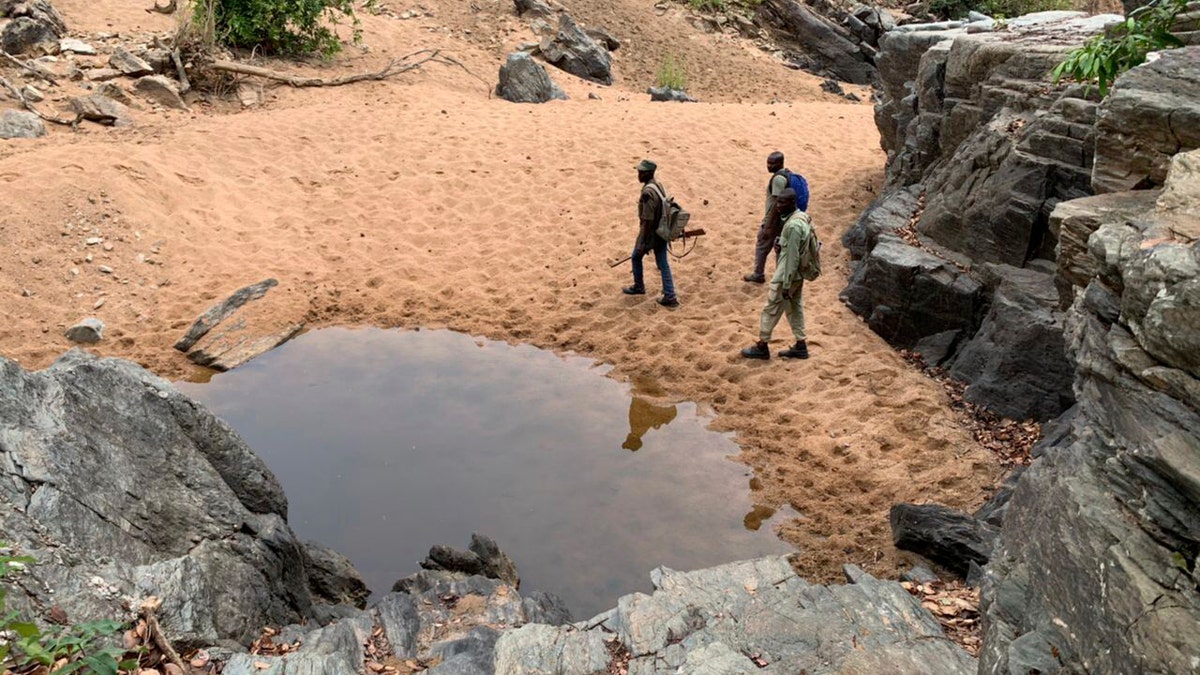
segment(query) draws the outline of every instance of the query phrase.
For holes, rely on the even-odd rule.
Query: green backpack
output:
[[[803,218],[810,230],[810,234],[800,248],[799,272],[805,281],[812,281],[818,278],[821,273],[820,250],[822,245],[812,224],[811,216],[804,212],[798,212],[799,216]]]
[[[684,209],[670,196],[666,194],[665,190],[656,180],[646,184],[662,201],[663,208],[661,217],[655,233],[660,238],[667,242],[677,239],[682,235],[690,219],[690,213]]]

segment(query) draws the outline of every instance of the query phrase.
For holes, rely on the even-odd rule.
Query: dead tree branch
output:
[[[40,68],[29,62],[22,61],[6,51],[0,49],[0,54],[5,60],[43,80],[54,86],[58,85],[57,81],[52,77],[50,73],[46,72],[44,68]]]
[[[83,118],[83,114],[78,114],[74,119],[70,120],[56,117],[43,113],[38,109],[18,90],[5,78],[0,78],[0,85],[9,91],[9,93],[19,100],[25,108],[45,121],[65,126],[70,126],[74,128]]]
[[[155,596],[151,596],[145,600],[139,608],[139,613],[145,622],[148,636],[154,645],[166,658],[183,672],[189,672],[178,653],[162,633],[161,627],[157,619],[156,614],[162,603],[161,599]]]
[[[173,14],[177,8],[177,0],[169,0],[168,4],[160,6],[156,0],[154,6],[145,10],[147,13]]]
[[[176,69],[179,80],[181,84],[179,94],[185,94],[191,90],[191,85],[186,73],[183,63],[180,49],[177,47],[171,51],[171,60]]]
[[[328,87],[339,86],[366,81],[380,81],[407,72],[418,69],[424,64],[431,62],[461,67],[469,74],[484,82],[457,60],[443,54],[438,49],[424,49],[390,61],[384,69],[374,72],[361,73],[333,78],[319,78],[288,74],[265,68],[228,61],[216,60],[208,66],[217,71],[240,75],[252,76],[286,84],[293,87]]]

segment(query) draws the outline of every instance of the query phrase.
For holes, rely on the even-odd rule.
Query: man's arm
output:
[[[771,228],[778,225],[781,219],[778,209],[778,197],[788,185],[787,179],[784,175],[775,174],[771,179],[769,185],[768,205],[762,223],[763,227]]]
[[[660,218],[661,200],[650,190],[644,188],[639,201],[639,220],[640,226],[637,244],[638,249],[645,249],[650,247]]]
[[[789,289],[800,278],[799,267],[799,259],[801,239],[799,228],[794,226],[790,227],[785,225],[781,234],[780,241],[781,250],[776,270],[771,283],[780,283],[784,289]]]

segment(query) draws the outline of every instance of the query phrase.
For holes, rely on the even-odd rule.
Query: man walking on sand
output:
[[[633,285],[622,289],[626,295],[645,295],[643,267],[643,259],[646,254],[652,251],[662,278],[663,295],[657,300],[658,304],[668,307],[676,307],[679,303],[676,295],[668,259],[668,242],[657,235],[656,231],[663,215],[664,205],[667,195],[664,187],[655,179],[656,163],[644,158],[636,167],[642,188],[638,202],[639,232],[632,254]]]
[[[776,253],[776,260],[778,265],[779,249],[778,240],[782,226],[782,219],[778,204],[778,197],[789,185],[791,172],[784,167],[784,154],[776,150],[767,157],[767,169],[771,176],[767,185],[765,210],[756,239],[754,266],[753,272],[742,277],[745,282],[762,283],[766,282],[765,267],[768,255],[773,248]],[[806,191],[804,195],[796,195],[797,207],[802,211],[807,211],[808,195]]]
[[[783,358],[808,359],[802,302],[802,294],[804,279],[802,272],[802,259],[809,247],[809,241],[814,235],[810,218],[796,207],[796,193],[788,187],[777,198],[779,212],[784,221],[780,237],[780,252],[777,267],[769,286],[767,301],[761,314],[759,340],[756,344],[741,351],[743,357],[754,359],[770,359],[768,344],[772,333],[782,315],[786,314],[796,340],[795,345],[778,353]]]

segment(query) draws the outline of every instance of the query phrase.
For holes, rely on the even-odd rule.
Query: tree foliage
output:
[[[359,23],[354,11],[353,0],[196,0],[193,5],[193,19],[200,25],[208,26],[217,42],[226,46],[260,50],[265,53],[295,56],[314,54],[331,55],[339,51],[342,45],[333,27],[347,21],[354,27],[354,40],[360,38]]]
[[[1153,51],[1184,46],[1181,40],[1170,32],[1177,15],[1186,8],[1189,0],[1158,0],[1130,13],[1125,21],[1090,39],[1080,48],[1070,53],[1064,61],[1054,68],[1052,75],[1056,83],[1065,78],[1089,85],[1097,84],[1101,97],[1107,96],[1110,85],[1124,72],[1145,62],[1147,55]]]

